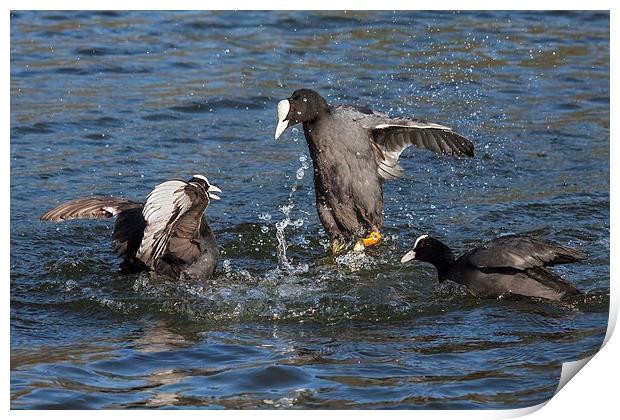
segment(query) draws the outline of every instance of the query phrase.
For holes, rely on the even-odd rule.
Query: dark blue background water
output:
[[[590,355],[601,345],[607,322],[609,279],[609,17],[608,13],[479,12],[237,13],[183,12],[15,12],[11,14],[11,395],[12,408],[212,407],[229,408],[512,408],[537,404],[549,398],[555,390],[562,362]],[[333,103],[352,102],[394,114],[413,115],[453,127],[475,141],[476,159],[451,159],[420,150],[408,150],[401,160],[408,177],[385,185],[385,243],[363,256],[328,257],[327,240],[315,213],[310,161],[302,132],[290,130],[277,142],[273,140],[276,102],[302,86],[317,89]],[[171,284],[143,275],[121,276],[111,249],[111,221],[80,221],[58,224],[39,222],[38,216],[61,201],[92,194],[112,194],[141,200],[156,184],[174,177],[188,179],[193,173],[203,173],[224,191],[221,202],[213,203],[206,213],[218,237],[223,257],[217,277],[204,286]],[[431,267],[413,264],[402,267],[398,261],[420,233],[431,233],[461,252],[497,235],[529,231],[588,251],[586,262],[556,269],[589,295],[567,305],[499,300],[477,300],[446,284],[439,286]]]

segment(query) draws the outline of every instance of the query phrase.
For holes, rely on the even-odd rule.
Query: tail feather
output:
[[[558,264],[571,263],[579,261],[584,259],[588,256],[585,252],[569,247],[557,244],[554,250],[558,256],[550,263],[554,264]]]
[[[572,284],[561,277],[556,273],[544,267],[536,267],[525,270],[526,274],[530,277],[536,280],[545,286],[561,294],[561,298],[577,295],[583,293]]]

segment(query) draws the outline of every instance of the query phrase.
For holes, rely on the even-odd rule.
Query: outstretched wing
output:
[[[142,240],[146,223],[142,211],[142,205],[127,209],[119,213],[116,218],[114,231],[112,237],[114,244],[115,253],[119,256],[132,257],[136,254]]]
[[[41,216],[39,220],[48,221],[61,221],[75,219],[94,219],[107,218],[116,216],[123,211],[133,208],[141,208],[142,204],[127,199],[114,197],[88,197],[81,198],[64,203],[50,210]]]
[[[116,217],[115,226],[112,237],[116,254],[120,256],[130,257],[134,255],[141,241],[145,224],[142,214],[142,204],[127,199],[114,197],[87,197],[74,200],[60,205],[42,215],[40,219],[46,221],[62,221],[74,219],[95,219]]]
[[[178,258],[195,253],[195,248],[192,253],[185,249],[178,252],[173,252],[181,245],[189,249],[198,247],[192,241],[200,224],[201,217],[209,202],[208,196],[204,189],[198,185],[180,180],[171,180],[158,185],[147,197],[147,201],[144,207],[143,213],[146,223],[143,238],[137,253],[137,257],[153,270],[164,255],[169,252]],[[169,250],[172,244],[174,249]]]
[[[376,112],[366,108],[358,108],[347,106],[346,111],[357,114],[354,120],[359,120],[364,127],[370,131],[380,176],[384,179],[394,179],[401,176],[403,171],[398,162],[399,157],[407,147],[412,146],[428,149],[440,154],[474,157],[474,146],[469,140],[454,132],[448,127],[419,119],[409,118],[392,118],[385,114]]]
[[[492,240],[467,255],[467,261],[472,265],[479,268],[499,268],[506,267],[523,270],[550,265],[575,262],[585,258],[586,254],[580,251],[557,243],[552,241],[525,236],[511,235]]]

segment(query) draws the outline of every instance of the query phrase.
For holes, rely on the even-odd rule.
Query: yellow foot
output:
[[[338,238],[333,240],[331,245],[332,253],[334,254],[338,254],[342,252],[346,249],[347,245],[347,244],[342,238]]]
[[[373,246],[374,245],[378,244],[381,240],[382,239],[381,234],[377,231],[372,231],[367,238],[362,238],[362,242],[365,247]]]
[[[357,252],[362,252],[365,250],[365,246],[363,241],[362,239],[358,239],[355,244],[353,248],[354,251]]]

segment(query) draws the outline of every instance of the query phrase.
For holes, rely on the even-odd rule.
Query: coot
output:
[[[113,197],[89,197],[77,199],[60,205],[41,216],[41,220],[60,221],[75,219],[94,219],[116,217],[115,226],[112,237],[116,254],[123,259],[121,271],[127,273],[150,271],[175,278],[206,279],[212,275],[219,259],[219,253],[214,235],[205,218],[204,213],[211,199],[220,200],[216,193],[222,192],[219,188],[210,184],[207,178],[201,175],[195,175],[188,181],[173,179],[160,184],[147,196],[145,204],[123,198]]]
[[[552,241],[520,235],[510,235],[491,240],[456,259],[449,247],[438,240],[423,234],[415,242],[413,249],[402,257],[401,264],[413,260],[418,260],[431,263],[436,267],[440,282],[448,280],[464,285],[471,294],[481,297],[496,298],[507,294],[541,298],[557,301],[581,293],[578,289],[547,268],[552,265],[575,262],[583,259],[587,256],[581,251],[567,247]]]
[[[380,230],[383,223],[383,181],[397,178],[402,175],[403,170],[397,162],[401,154],[410,145],[431,150],[437,153],[458,156],[474,156],[474,146],[470,141],[452,131],[449,127],[412,118],[393,117],[365,108],[346,105],[331,106],[315,90],[301,89],[294,92],[290,98],[280,101],[277,106],[278,122],[275,134],[276,139],[290,126],[302,122],[314,169],[314,180],[318,215],[332,242],[332,252],[338,253],[344,250],[351,239],[355,240],[354,249],[359,250],[377,243],[381,240]]]

